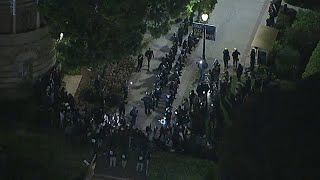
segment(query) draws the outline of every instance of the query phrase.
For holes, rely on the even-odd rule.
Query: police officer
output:
[[[145,111],[146,114],[151,114],[151,111],[150,111],[152,104],[152,98],[149,93],[146,92],[146,96],[142,98],[142,101],[144,101]]]
[[[237,48],[234,48],[234,50],[232,54],[233,60],[233,67],[236,68],[238,67],[239,57],[240,53],[238,52]]]
[[[230,54],[228,49],[226,47],[223,52],[223,56],[224,66],[225,70],[228,69],[228,63],[230,59]]]
[[[151,58],[154,58],[154,54],[152,50],[150,48],[146,51],[145,56],[147,57],[148,63],[148,72],[150,68],[150,62]]]

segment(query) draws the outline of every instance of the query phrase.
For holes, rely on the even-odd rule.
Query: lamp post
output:
[[[202,56],[203,60],[207,60],[205,58],[205,47],[206,33],[206,28],[204,24],[203,26],[203,55]],[[201,16],[204,23],[207,21],[209,16],[207,15],[209,14],[202,14],[202,16]]]

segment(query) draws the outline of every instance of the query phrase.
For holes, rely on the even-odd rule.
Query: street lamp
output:
[[[202,57],[204,61],[205,59],[205,47],[206,33],[206,28],[204,24],[203,26],[203,34],[204,32],[203,39],[203,54]],[[209,15],[207,14],[202,14],[202,16],[201,16],[204,23],[208,20]]]
[[[58,39],[62,40],[64,35],[63,33],[60,33],[60,38]]]

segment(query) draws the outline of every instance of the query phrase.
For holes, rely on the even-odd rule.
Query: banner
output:
[[[193,32],[196,37],[202,38],[203,34],[203,24],[201,23],[195,23],[194,21],[193,26]]]
[[[215,41],[216,37],[216,27],[213,25],[205,25],[206,31],[206,39]]]
[[[193,26],[193,32],[196,37],[202,38],[203,34],[203,30],[205,26],[206,32],[206,39],[215,41],[216,37],[216,27],[214,25],[210,25],[199,23],[195,23],[194,21]]]

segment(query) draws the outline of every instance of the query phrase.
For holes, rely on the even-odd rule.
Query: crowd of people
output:
[[[67,93],[61,82],[61,68],[59,64],[52,69],[48,75],[41,78],[36,84],[36,93],[41,95],[38,100],[52,115],[50,121],[52,125],[61,129],[65,132],[66,140],[71,142],[78,138],[92,145],[93,153],[105,153],[109,167],[115,167],[119,161],[122,167],[126,168],[128,157],[131,151],[135,152],[137,165],[136,170],[141,173],[147,166],[151,157],[152,150],[157,147],[173,152],[188,152],[195,141],[203,140],[201,146],[212,149],[214,145],[214,139],[205,137],[204,124],[200,128],[196,125],[200,121],[198,117],[203,112],[209,112],[210,126],[215,128],[218,120],[217,111],[220,104],[219,99],[228,96],[233,103],[242,103],[248,95],[259,89],[263,84],[261,79],[254,77],[253,73],[256,61],[256,50],[252,49],[250,55],[250,67],[246,70],[239,62],[240,52],[235,48],[231,55],[226,47],[223,52],[224,72],[220,78],[220,65],[217,59],[213,62],[213,66],[201,80],[196,90],[192,90],[188,98],[184,99],[181,105],[176,108],[172,107],[180,82],[180,78],[188,56],[199,42],[199,38],[188,32],[188,19],[186,18],[172,38],[172,46],[168,54],[161,58],[161,62],[158,67],[158,75],[152,91],[147,93],[142,99],[145,107],[145,113],[149,114],[158,107],[160,101],[165,102],[165,112],[163,118],[159,120],[161,127],[156,127],[147,126],[145,130],[135,128],[139,108],[133,107],[129,114],[130,122],[126,121],[125,105],[128,94],[128,84],[127,80],[132,70],[123,69],[126,65],[121,66],[113,64],[104,67],[102,71],[93,81],[94,88],[98,91],[105,88],[102,83],[112,87],[117,86],[122,92],[122,97],[119,103],[119,109],[115,112],[107,112],[103,104],[90,108],[85,105],[78,103],[72,95]],[[150,63],[154,55],[153,51],[149,48],[145,53],[138,56],[136,70],[140,72],[145,57],[148,63],[148,72],[150,68]],[[235,93],[230,93],[232,78],[228,72],[230,56],[233,61],[233,67],[236,71],[238,84]],[[241,84],[243,72],[245,72],[245,82]],[[134,59],[129,59],[128,63],[134,64]],[[255,79],[252,87],[252,79]],[[128,73],[118,73],[124,71]]]

